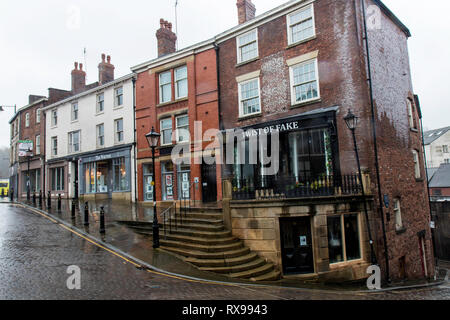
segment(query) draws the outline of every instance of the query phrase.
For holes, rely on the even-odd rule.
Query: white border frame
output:
[[[258,28],[256,28],[244,33],[237,36],[236,35],[236,40],[237,64],[245,63],[245,62],[254,60],[259,58],[259,45]],[[250,59],[243,61],[241,61],[239,39],[253,32],[256,32],[256,47],[257,55],[254,57]]]
[[[239,114],[239,118],[243,118],[251,116],[260,114],[262,113],[261,96],[261,83],[259,75],[258,77],[253,78],[240,82],[238,82],[238,94]],[[243,115],[243,106],[241,102],[242,95],[241,92],[241,85],[254,81],[256,78],[258,81],[258,97],[260,110],[257,112]]]
[[[315,17],[314,4],[312,3],[310,4],[290,13],[286,14],[287,39],[288,41],[287,45],[290,46],[306,41],[315,37],[316,37],[316,30]],[[294,42],[292,40],[290,20],[290,16],[294,15],[300,12],[305,11],[310,8],[311,8],[312,12],[312,17],[313,31],[314,29],[313,35],[307,38]]]
[[[318,58],[313,58],[294,65],[289,66],[290,85],[291,99],[291,106],[297,105],[321,99],[320,88],[320,80],[318,66]],[[318,96],[313,98],[301,101],[296,101],[295,93],[294,88],[294,82],[293,69],[296,67],[310,63],[312,61],[314,61],[315,65],[316,74],[316,78],[318,91]]]

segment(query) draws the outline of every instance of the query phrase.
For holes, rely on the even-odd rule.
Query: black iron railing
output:
[[[362,189],[357,175],[352,175],[332,176],[323,175],[313,178],[303,178],[276,176],[266,176],[243,179],[234,179],[232,182],[232,194],[233,200],[243,200],[285,198],[318,197],[321,196],[347,195],[353,195],[360,194]]]

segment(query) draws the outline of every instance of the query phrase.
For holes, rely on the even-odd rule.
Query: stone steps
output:
[[[207,252],[195,250],[189,250],[180,248],[161,246],[161,248],[175,253],[182,256],[187,257],[191,257],[203,259],[222,259],[238,257],[249,253],[251,250],[245,247],[234,250],[218,252]]]
[[[202,259],[190,257],[185,259],[185,261],[195,265],[198,267],[219,267],[232,266],[249,263],[249,262],[258,258],[258,254],[252,252],[251,253],[233,258],[219,259]]]
[[[173,233],[171,234],[164,234],[163,232],[162,238],[175,241],[180,241],[192,243],[208,245],[225,244],[232,243],[240,240],[236,239],[238,238],[232,237],[225,237],[221,236],[216,238],[211,238],[199,237],[187,236]]]
[[[184,261],[196,266],[199,270],[226,275],[232,278],[237,278],[255,281],[271,281],[280,279],[280,272],[274,269],[274,265],[261,258],[255,253],[251,252],[249,248],[245,247],[242,241],[232,235],[230,231],[225,230],[221,209],[217,208],[191,208],[191,212],[183,213],[181,220],[178,212],[176,224],[174,217],[162,224],[160,230],[160,248],[180,256]],[[122,222],[140,234],[152,235],[152,222],[132,222]]]
[[[256,278],[270,272],[274,270],[274,265],[271,263],[267,263],[259,267],[239,272],[229,274],[230,277],[235,278],[245,279]]]
[[[198,269],[205,271],[220,273],[227,274],[231,274],[235,273],[242,272],[258,268],[266,264],[266,262],[263,258],[255,257],[257,258],[247,263],[234,265],[234,266],[209,267],[201,267]]]
[[[208,245],[192,243],[181,241],[176,241],[170,240],[160,239],[160,244],[165,247],[169,247],[173,248],[190,250],[206,252],[224,252],[232,250],[236,250],[242,248],[243,246],[242,242],[238,241],[232,243],[224,244],[214,244],[216,245],[208,244]]]

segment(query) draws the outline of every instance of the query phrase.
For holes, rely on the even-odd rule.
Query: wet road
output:
[[[340,300],[344,299],[371,300],[378,299],[387,300],[410,299],[450,299],[450,285],[416,290],[375,293],[326,292],[310,290],[267,287],[248,287],[241,285],[226,285],[205,283],[183,280],[138,269],[134,265],[80,237],[59,225],[37,214],[10,204],[0,203],[0,299],[60,299],[64,300],[79,299],[121,299],[210,300],[214,299],[227,300],[279,300],[289,299],[308,300],[327,299]],[[67,268],[73,265],[79,266],[81,273],[81,290],[69,290],[66,284],[68,277]]]

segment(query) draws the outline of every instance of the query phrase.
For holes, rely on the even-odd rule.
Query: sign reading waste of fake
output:
[[[32,149],[33,151],[33,141],[29,140],[20,140],[18,144],[19,148],[18,152],[18,156],[21,157],[33,156]]]

